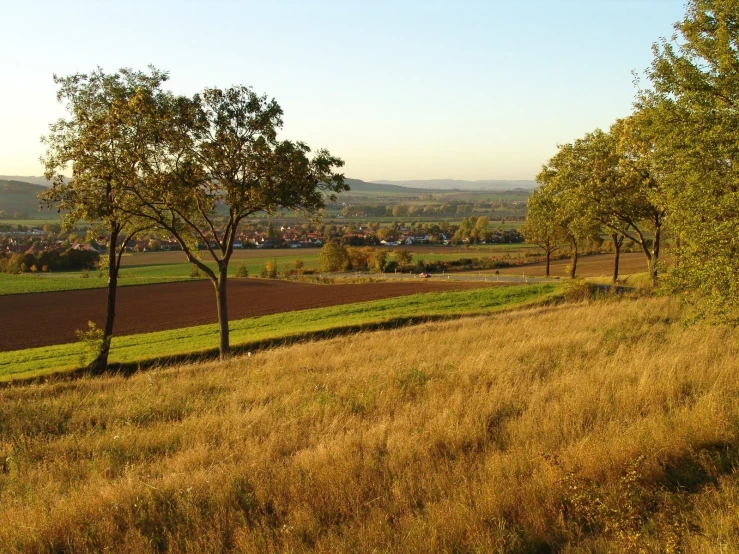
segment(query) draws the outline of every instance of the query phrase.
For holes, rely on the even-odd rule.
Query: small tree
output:
[[[565,238],[561,229],[557,224],[555,216],[555,205],[551,198],[544,192],[537,190],[532,193],[527,203],[527,211],[526,222],[521,231],[527,243],[535,244],[544,250],[546,261],[546,268],[545,273],[546,277],[550,277],[550,269],[551,255],[559,248],[561,243]]]
[[[349,263],[348,253],[344,247],[334,243],[330,242],[324,244],[319,254],[319,266],[321,271],[326,272],[334,272],[343,270],[347,268]]]
[[[387,265],[388,252],[384,250],[377,249],[373,249],[370,257],[368,266],[370,271],[374,273],[383,273]]]
[[[393,256],[395,260],[399,266],[409,265],[413,259],[413,255],[410,251],[404,250],[397,250],[393,252]]]

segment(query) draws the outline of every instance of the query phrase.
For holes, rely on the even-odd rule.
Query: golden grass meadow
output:
[[[681,324],[681,308],[673,298],[639,298],[575,303],[355,335],[280,348],[218,362],[178,366],[121,376],[92,377],[0,388],[0,552],[355,552],[359,553],[616,552],[739,552],[739,333],[730,327]]]

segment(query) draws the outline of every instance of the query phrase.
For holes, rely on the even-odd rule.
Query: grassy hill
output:
[[[671,299],[659,298],[570,305],[363,334],[272,350],[219,363],[180,366],[123,377],[102,377],[0,389],[0,552],[73,552],[110,550],[120,552],[615,552],[739,552],[739,374],[736,370],[739,342],[736,329],[709,325],[681,326],[679,305]]]
[[[47,189],[46,187],[34,184],[12,180],[0,180],[0,212],[4,212],[4,214],[0,214],[0,218],[10,218],[17,214],[19,219],[32,218],[43,215],[39,210],[39,203],[37,194]]]

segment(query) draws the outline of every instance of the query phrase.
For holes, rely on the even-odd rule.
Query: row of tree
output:
[[[571,277],[575,276],[580,245],[605,232],[612,238],[615,255],[613,280],[617,282],[620,250],[626,238],[641,246],[652,279],[657,279],[662,230],[665,221],[666,209],[661,205],[652,157],[652,145],[638,129],[636,115],[616,122],[608,132],[597,130],[569,144],[562,145],[537,176],[540,188],[532,193],[528,203],[527,221],[522,231],[527,241],[538,245],[545,251],[549,275],[549,260],[555,250],[567,246],[573,259],[570,267]]]
[[[222,358],[230,352],[227,307],[227,272],[239,223],[253,214],[288,209],[313,214],[326,205],[324,200],[347,188],[342,175],[334,171],[344,163],[323,149],[312,154],[306,143],[277,139],[283,113],[276,101],[256,94],[250,87],[237,86],[227,89],[210,88],[191,97],[178,96],[162,88],[169,75],[152,67],[147,73],[125,69],[108,75],[99,68],[91,73],[53,78],[59,87],[57,96],[70,116],[53,123],[44,141],[48,148],[44,157],[47,178],[54,184],[43,196],[43,200],[63,212],[63,222],[69,226],[82,219],[97,222],[108,241],[108,290],[107,313],[100,352],[90,366],[93,371],[105,370],[114,325],[116,289],[122,253],[138,233],[163,230],[178,241],[187,259],[211,280],[216,292]],[[202,260],[196,244],[208,245],[204,254],[215,264],[215,271]],[[72,179],[63,176],[71,165]]]
[[[98,265],[100,258],[99,252],[92,250],[70,248],[65,251],[57,250],[48,250],[40,252],[28,251],[24,253],[17,253],[8,257],[0,255],[0,271],[10,274],[43,272],[60,270],[64,271],[86,269],[93,269]]]
[[[693,300],[701,312],[708,310],[724,318],[735,320],[739,301],[739,4],[733,0],[688,0],[684,19],[675,25],[676,35],[653,46],[653,63],[645,73],[650,84],[637,92],[634,114],[615,123],[607,133],[598,130],[562,147],[537,176],[541,187],[531,198],[525,236],[548,251],[555,245],[569,243],[576,251],[578,239],[600,229],[607,229],[617,247],[625,236],[640,244],[653,278],[657,278],[662,237],[666,229],[675,242],[671,252],[675,267],[670,272],[669,284]]]

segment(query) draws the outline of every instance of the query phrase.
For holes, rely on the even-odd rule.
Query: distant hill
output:
[[[407,187],[391,184],[382,184],[366,182],[358,179],[345,178],[345,182],[350,186],[350,192],[363,192],[368,193],[381,192],[414,193],[418,192]]]
[[[37,194],[46,190],[47,187],[35,184],[13,180],[0,179],[0,212],[3,212],[0,217],[9,218],[16,217],[22,219],[33,218],[37,216],[39,212],[39,202],[37,198]]]
[[[42,176],[41,177],[29,176],[12,176],[0,175],[0,181],[13,181],[33,184],[36,185],[40,185],[48,188],[51,186],[51,182],[47,180]]]
[[[532,180],[481,180],[475,181],[448,179],[433,179],[431,180],[411,180],[401,181],[379,180],[375,181],[375,183],[386,185],[402,186],[407,188],[443,190],[493,191],[519,189],[533,189],[538,186],[536,182]]]

